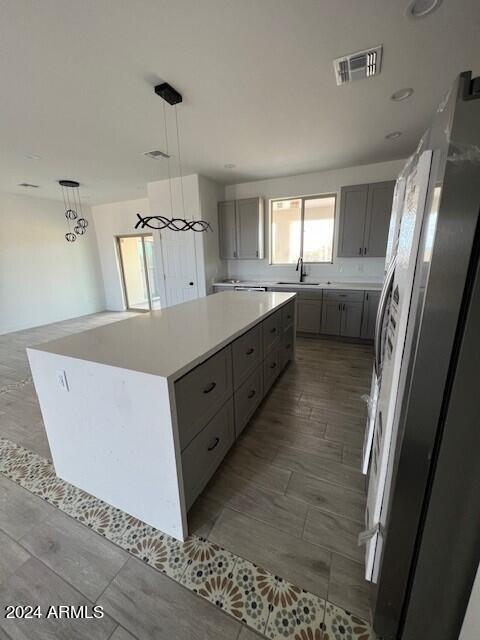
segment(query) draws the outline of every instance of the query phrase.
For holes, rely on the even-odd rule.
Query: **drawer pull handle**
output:
[[[292,346],[291,342],[290,344],[287,344],[286,347],[287,350],[291,348]]]
[[[249,348],[246,352],[246,354],[247,356],[253,354],[255,350],[254,348]]]
[[[277,364],[278,363],[274,362],[270,364],[270,369],[274,369],[277,365]]]
[[[246,398],[251,399],[256,395],[256,391],[255,390],[251,390]]]
[[[208,451],[211,451],[216,448],[219,443],[220,439],[219,437],[216,437],[212,444],[208,447]]]
[[[207,394],[211,392],[216,387],[216,383],[214,382],[210,382],[205,388],[203,392],[205,394]]]
[[[273,327],[270,331],[271,334],[274,334],[276,331],[276,327]]]

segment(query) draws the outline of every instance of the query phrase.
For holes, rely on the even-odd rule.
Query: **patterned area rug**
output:
[[[270,640],[374,640],[375,636],[369,624],[345,610],[230,552],[201,537],[193,535],[182,543],[99,499],[58,478],[51,462],[20,446],[0,437],[0,473],[27,490],[43,499],[149,565],[168,576]]]

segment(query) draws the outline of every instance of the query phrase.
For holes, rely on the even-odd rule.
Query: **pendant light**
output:
[[[164,83],[157,85],[154,89],[156,94],[163,99],[163,111],[166,151],[165,156],[167,160],[169,188],[170,196],[170,218],[163,215],[145,216],[137,213],[138,220],[134,229],[143,229],[146,227],[159,230],[165,229],[169,229],[173,231],[185,231],[204,232],[208,230],[213,231],[210,224],[206,221],[193,219],[189,220],[186,217],[184,191],[180,147],[180,140],[177,107],[175,106],[183,101],[182,95],[168,83]],[[170,160],[166,111],[166,102],[174,108],[180,179],[180,186],[183,218],[173,216],[173,187],[170,166]]]
[[[84,235],[88,226],[88,222],[84,216],[79,191],[80,184],[76,181],[67,179],[62,179],[57,182],[61,186],[65,210],[65,215],[68,225],[68,230],[64,238],[69,242],[75,242],[78,236]]]

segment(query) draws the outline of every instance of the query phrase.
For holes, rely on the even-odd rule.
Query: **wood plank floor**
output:
[[[284,372],[188,516],[191,530],[325,598],[369,619],[370,590],[363,578],[363,560],[355,539],[362,527],[366,483],[359,469],[366,407],[360,396],[369,391],[372,359],[371,346],[302,338],[298,340],[297,359]],[[218,637],[236,639],[242,627],[180,587],[174,587],[169,579],[124,554],[106,540],[97,548],[98,535],[82,528],[47,504],[7,480],[0,478],[0,544],[5,551],[0,562],[0,596],[3,601],[44,600],[102,602],[108,614],[101,622],[75,626],[75,637],[112,638],[120,640],[163,637],[158,625],[157,607],[172,614],[164,619],[165,637],[192,638]],[[25,354],[25,347],[129,316],[121,313],[103,313],[11,334],[0,336],[0,435],[50,458],[50,454]],[[38,637],[63,637],[64,625],[35,627],[36,636],[23,625],[0,624],[0,638],[5,630],[11,638]],[[45,594],[40,593],[40,585],[45,583]]]
[[[372,366],[372,349],[370,345],[360,345],[324,339],[298,338],[297,343],[297,360],[288,366],[241,436],[190,513],[190,528],[231,551],[271,570],[299,585],[368,619],[370,615],[370,585],[363,578],[363,548],[358,547],[357,536],[363,528],[365,504],[365,478],[359,470],[367,407],[361,396],[369,391]]]

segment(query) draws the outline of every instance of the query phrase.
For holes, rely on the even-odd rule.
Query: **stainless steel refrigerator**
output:
[[[366,550],[366,577],[376,584],[373,622],[376,633],[387,640],[401,638],[407,640],[457,640],[480,557],[480,283],[479,264],[480,242],[480,79],[465,71],[459,76],[437,110],[432,123],[397,181],[388,242],[385,286],[380,301],[375,340],[375,365],[364,451],[364,471],[368,473],[366,529],[362,537]]]

